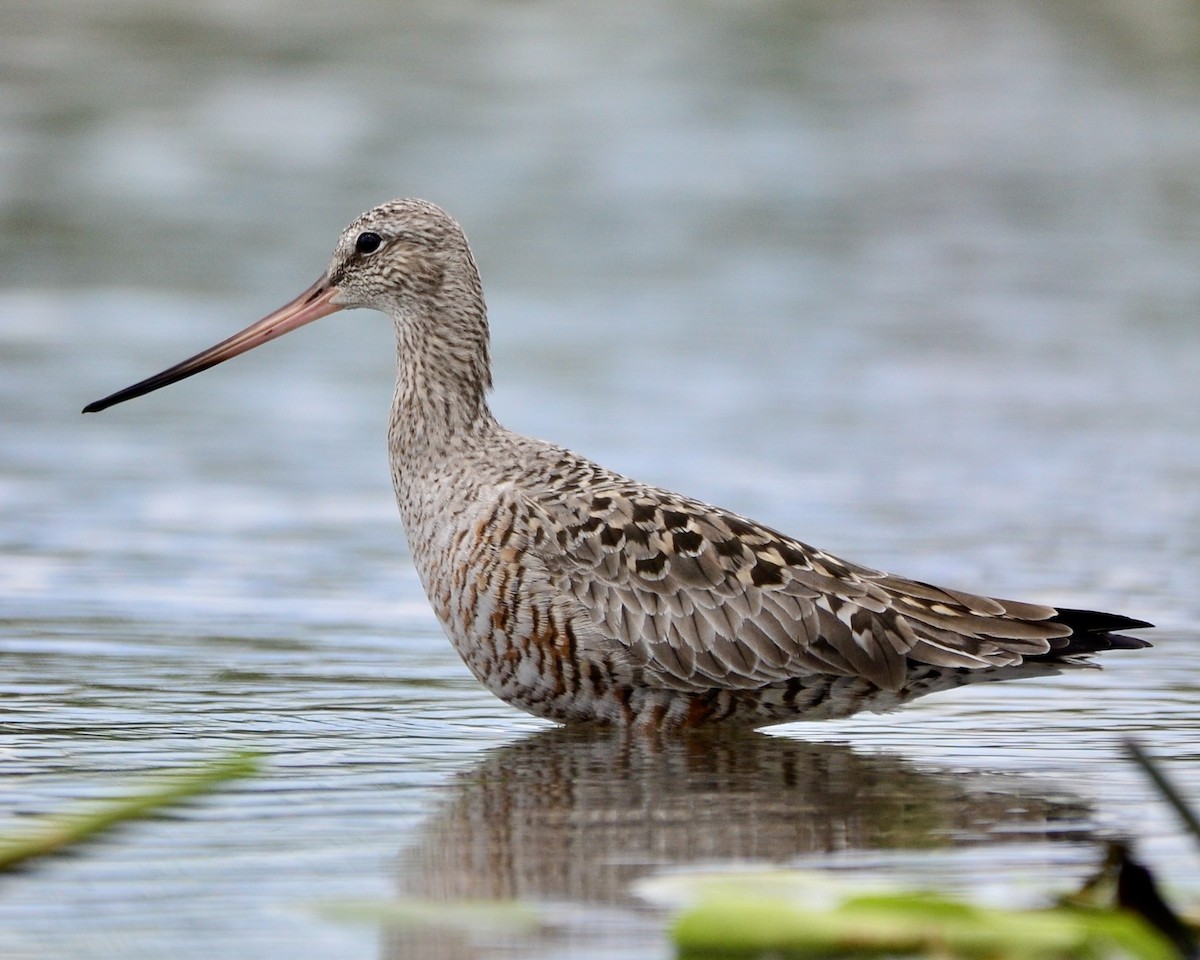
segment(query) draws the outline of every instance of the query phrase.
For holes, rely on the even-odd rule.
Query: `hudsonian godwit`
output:
[[[488,327],[479,274],[463,231],[444,211],[427,202],[402,198],[364,213],[344,230],[324,275],[294,301],[193,358],[84,408],[93,412],[171,384],[340,309],[371,307],[393,317],[398,345],[398,375],[388,437],[393,483],[410,548],[426,592],[450,640],[473,674],[501,699],[534,714],[563,722],[600,722],[656,730],[726,723],[750,727],[890,708],[923,694],[967,683],[1048,670],[1101,650],[1147,647],[1147,642],[1115,632],[1151,624],[1119,615],[989,598],[898,577],[842,560],[727,510],[626,478],[568,450],[511,432],[496,422],[486,401],[491,382]]]

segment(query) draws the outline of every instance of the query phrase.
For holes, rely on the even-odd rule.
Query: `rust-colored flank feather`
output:
[[[604,723],[660,730],[724,723],[749,727],[888,709],[923,694],[976,681],[1051,673],[1099,651],[1145,647],[1147,642],[1118,632],[1150,625],[1124,616],[990,598],[904,579],[839,559],[730,511],[626,478],[561,447],[510,432],[495,421],[486,402],[491,380],[485,305],[477,269],[462,229],[442,209],[421,200],[392,200],[362,215],[343,232],[326,273],[296,300],[219,345],[85,409],[98,410],[182,379],[338,309],[368,306],[394,318],[398,348],[397,384],[388,437],[393,480],[403,522],[422,583],[449,638],[475,676],[501,699],[534,714],[567,723]]]

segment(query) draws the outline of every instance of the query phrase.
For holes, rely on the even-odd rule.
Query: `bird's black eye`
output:
[[[384,241],[379,234],[372,232],[363,232],[357,238],[355,244],[356,251],[360,254],[370,254],[378,250]]]

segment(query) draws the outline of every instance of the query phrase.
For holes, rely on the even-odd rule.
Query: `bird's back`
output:
[[[1021,672],[1046,672],[1047,663],[1115,647],[1145,646],[1144,641],[1111,633],[1147,624],[1119,616],[990,598],[913,581],[847,562],[724,509],[628,479],[570,451],[497,428],[424,483],[421,495],[398,488],[421,577],[450,638],[476,676],[503,699],[551,719],[686,725],[724,719],[751,725],[890,707],[934,689]]]

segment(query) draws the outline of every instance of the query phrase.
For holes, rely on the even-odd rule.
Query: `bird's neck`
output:
[[[389,447],[394,463],[402,464],[407,470],[434,469],[459,451],[478,444],[497,426],[485,398],[491,385],[491,377],[486,316],[481,302],[477,308],[456,311],[456,316],[408,316],[396,322],[398,359],[396,388],[389,432]]]

